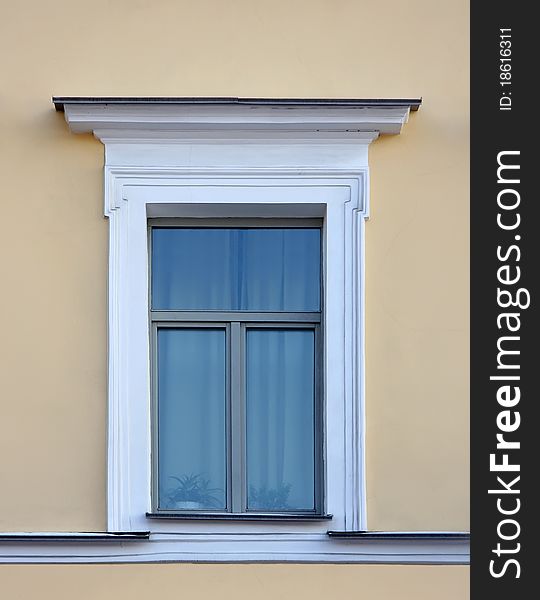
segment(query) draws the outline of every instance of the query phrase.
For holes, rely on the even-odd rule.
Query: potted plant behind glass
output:
[[[291,488],[291,484],[281,484],[274,488],[269,488],[265,485],[258,487],[250,486],[249,499],[249,506],[251,509],[266,510],[285,510],[290,509],[288,502],[288,498]]]
[[[187,510],[216,509],[220,507],[221,503],[219,499],[215,494],[221,490],[218,488],[209,488],[210,481],[204,478],[199,474],[193,474],[189,475],[182,475],[181,477],[171,476],[170,478],[178,483],[167,492],[167,507],[172,509]]]

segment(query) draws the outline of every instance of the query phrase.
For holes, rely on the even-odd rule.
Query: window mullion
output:
[[[246,500],[245,481],[246,477],[245,456],[245,415],[244,382],[245,378],[244,357],[244,344],[245,326],[238,322],[231,322],[231,361],[231,389],[230,393],[231,427],[231,438],[230,442],[231,452],[231,470],[230,477],[232,509],[233,513],[245,512]]]

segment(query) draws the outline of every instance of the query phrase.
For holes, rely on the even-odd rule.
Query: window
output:
[[[153,508],[156,513],[258,513],[310,515],[322,514],[322,494],[321,317],[321,222],[259,220],[245,227],[230,218],[208,227],[208,220],[187,220],[178,225],[150,219],[151,268],[150,311],[153,357]]]
[[[366,557],[355,544],[328,535],[327,531],[352,532],[367,529],[364,457],[364,229],[369,210],[368,146],[380,134],[398,134],[418,100],[370,100],[114,99],[56,99],[73,131],[94,133],[105,145],[105,213],[109,220],[108,475],[107,530],[131,532],[150,531],[150,540],[118,555],[144,561],[302,561],[364,562]],[[391,555],[395,561],[405,556],[381,544],[366,560]],[[197,500],[182,492],[188,486],[200,488]]]

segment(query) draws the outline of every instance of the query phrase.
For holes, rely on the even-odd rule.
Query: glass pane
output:
[[[226,509],[226,376],[225,329],[189,328],[167,329],[158,329],[158,376],[159,509],[174,510]]]
[[[241,310],[264,311],[318,311],[320,306],[320,228],[281,228],[223,229],[153,228],[152,233],[152,302],[154,310]]]
[[[274,511],[314,510],[314,345],[314,331],[303,329],[247,329],[246,365],[247,369],[247,472],[248,510]]]

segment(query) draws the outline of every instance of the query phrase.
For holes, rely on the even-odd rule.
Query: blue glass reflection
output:
[[[314,331],[303,329],[278,330],[274,329],[247,329],[247,466],[248,510],[268,511],[314,510]]]
[[[159,436],[159,508],[173,510],[226,509],[226,433],[225,419],[226,385],[225,330],[204,328],[194,329],[181,328],[175,329],[158,329],[158,389],[159,413],[158,418]]]
[[[320,310],[320,228],[254,228],[250,229],[174,228],[154,228],[152,236],[152,301],[154,310],[232,310],[308,312]]]

